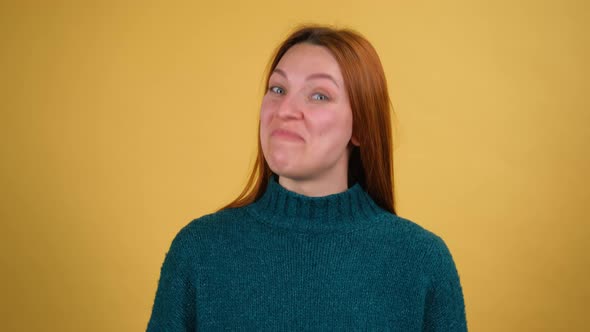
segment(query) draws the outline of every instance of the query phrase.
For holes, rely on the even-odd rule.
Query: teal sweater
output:
[[[289,191],[272,178],[264,195],[256,202],[245,207],[225,210],[196,219],[187,225],[176,235],[164,260],[147,331],[241,330],[246,331],[353,330],[388,331],[467,331],[463,296],[458,274],[450,252],[442,239],[414,223],[380,209],[358,183],[342,193],[321,197],[308,197]]]

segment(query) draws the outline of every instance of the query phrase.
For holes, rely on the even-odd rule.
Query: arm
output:
[[[191,252],[188,240],[189,235],[187,229],[183,229],[176,236],[172,243],[161,268],[160,277],[150,319],[147,328],[147,332],[166,331],[195,331],[196,310],[195,301],[195,289],[193,284],[191,271],[193,270],[190,264],[189,253]]]
[[[467,327],[463,294],[458,273],[449,249],[441,238],[437,237],[430,253],[430,258],[427,262],[427,267],[431,272],[431,281],[426,300],[423,329],[426,332],[445,331],[467,331]]]

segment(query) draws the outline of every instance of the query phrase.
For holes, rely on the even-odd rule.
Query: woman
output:
[[[260,114],[258,156],[247,186],[238,198],[220,211],[195,220],[183,228],[174,239],[164,261],[148,331],[235,330],[384,330],[407,331],[466,331],[464,304],[459,277],[452,258],[445,244],[438,236],[395,214],[393,194],[393,170],[389,96],[383,70],[377,54],[368,41],[355,32],[324,27],[302,27],[287,38],[278,49],[271,63]]]

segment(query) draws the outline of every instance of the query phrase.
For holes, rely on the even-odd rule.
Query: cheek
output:
[[[348,142],[352,134],[352,116],[335,116],[336,114],[325,113],[317,116],[313,121],[317,136],[321,139],[328,139],[323,143],[331,142],[336,144],[343,143],[339,141],[344,141]]]
[[[260,112],[260,118],[261,124],[265,124],[269,122],[272,116],[273,111],[274,107],[274,102],[265,97],[262,102]]]
[[[260,114],[260,138],[262,143],[266,142],[270,123],[273,115],[273,102],[264,97],[261,105]]]

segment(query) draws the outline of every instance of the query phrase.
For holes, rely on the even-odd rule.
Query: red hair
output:
[[[358,138],[360,146],[353,146],[349,159],[348,180],[349,186],[357,181],[379,206],[395,215],[391,115],[392,110],[385,75],[379,58],[375,50],[369,42],[357,32],[347,29],[338,30],[329,27],[315,26],[304,26],[294,31],[278,48],[270,63],[266,77],[266,90],[268,90],[268,79],[285,53],[293,46],[300,43],[307,43],[325,47],[333,54],[340,67],[348,95],[353,117],[353,136]],[[246,186],[238,197],[221,209],[242,207],[259,199],[265,192],[268,182],[273,174],[263,155],[260,138],[258,138],[257,156]]]

